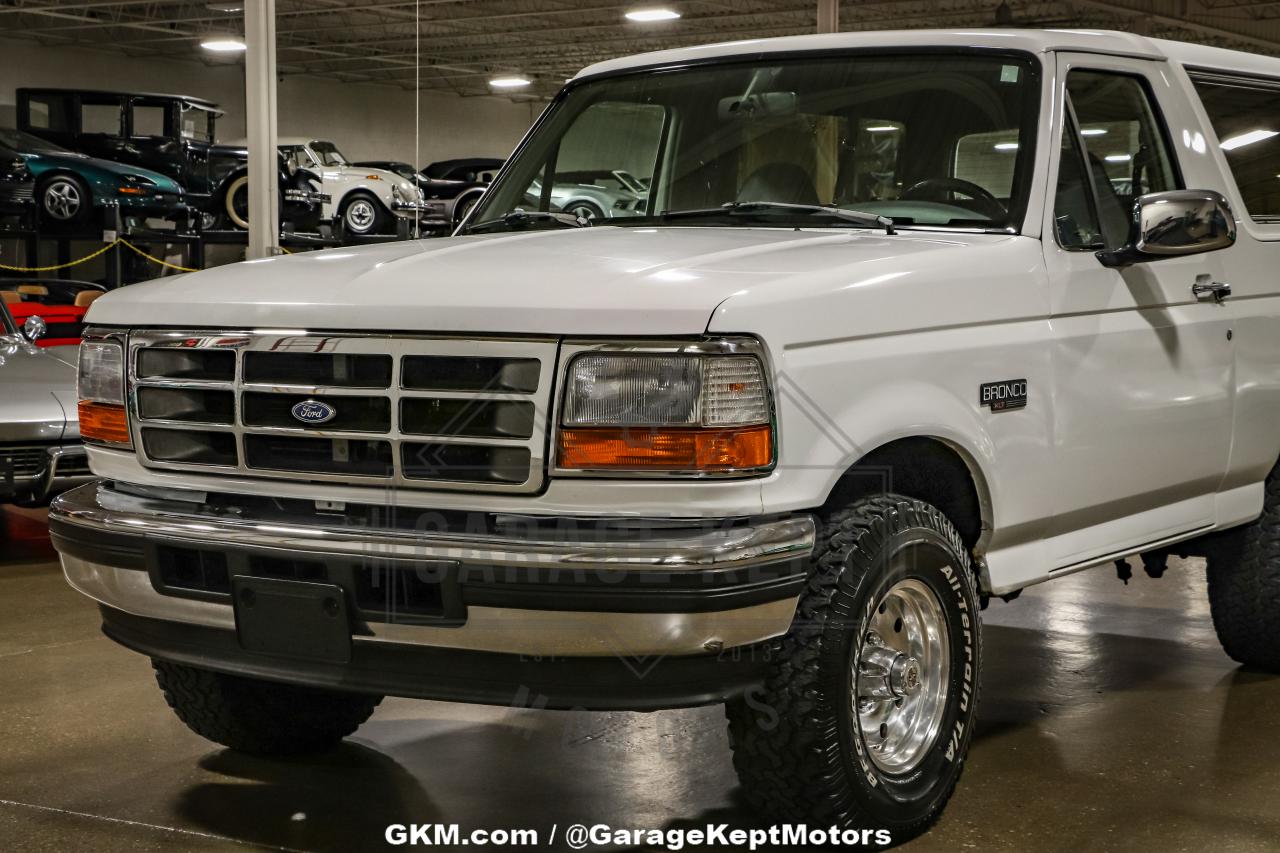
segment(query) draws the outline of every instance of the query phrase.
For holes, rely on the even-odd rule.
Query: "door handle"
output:
[[[1202,276],[1192,286],[1192,292],[1196,299],[1203,301],[1212,301],[1220,304],[1232,295],[1232,287],[1228,283],[1209,281],[1207,276]]]

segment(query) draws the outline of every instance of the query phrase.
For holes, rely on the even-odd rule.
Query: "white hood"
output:
[[[893,236],[867,230],[797,230],[769,228],[680,227],[676,228],[598,227],[417,241],[330,250],[242,263],[120,289],[93,303],[88,322],[107,325],[237,329],[272,328],[560,335],[694,335],[704,333],[717,306],[733,297],[807,284],[840,282],[855,267],[891,263],[919,268],[924,256],[942,255],[926,266],[947,266],[950,254],[977,241],[1008,240],[998,236],[900,232]]]

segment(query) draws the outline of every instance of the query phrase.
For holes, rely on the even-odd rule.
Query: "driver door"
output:
[[[1117,248],[1127,240],[1134,199],[1140,194],[1183,188],[1178,163],[1160,108],[1159,93],[1169,85],[1149,62],[1091,55],[1058,54],[1059,87],[1056,191],[1045,226],[1043,244],[1050,285],[1054,396],[1055,474],[1045,485],[1055,490],[1056,514],[1048,547],[1053,569],[1064,569],[1206,528],[1214,522],[1214,497],[1229,463],[1233,393],[1229,311],[1224,305],[1198,299],[1191,292],[1196,280],[1222,281],[1225,251],[1162,259],[1117,269],[1103,266],[1095,252]]]

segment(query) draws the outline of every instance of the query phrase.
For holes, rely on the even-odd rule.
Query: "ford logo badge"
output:
[[[317,400],[305,400],[293,405],[291,412],[295,419],[305,424],[312,425],[323,424],[333,419],[337,413],[336,409],[328,404]]]

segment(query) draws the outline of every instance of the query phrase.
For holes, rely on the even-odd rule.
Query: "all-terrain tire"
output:
[[[332,748],[366,721],[383,697],[298,686],[240,677],[153,659],[157,680],[169,705],[190,729],[204,738],[241,752],[263,755],[284,755],[317,752]]]
[[[763,688],[730,702],[726,708],[735,767],[751,807],[777,820],[820,826],[889,830],[895,843],[920,834],[937,820],[961,775],[975,721],[980,679],[981,643],[976,584],[968,553],[955,528],[936,507],[897,494],[862,499],[826,518],[791,629],[782,640]],[[949,662],[938,670],[936,682],[947,685],[938,733],[916,766],[900,774],[886,772],[869,757],[870,739],[863,734],[852,655],[860,646],[886,592],[905,581],[920,582],[936,596],[949,640]]]
[[[1249,525],[1228,532],[1208,556],[1208,593],[1215,630],[1226,653],[1239,663],[1262,670],[1280,673],[1280,465],[1269,476],[1265,485],[1264,509],[1261,516]]]

